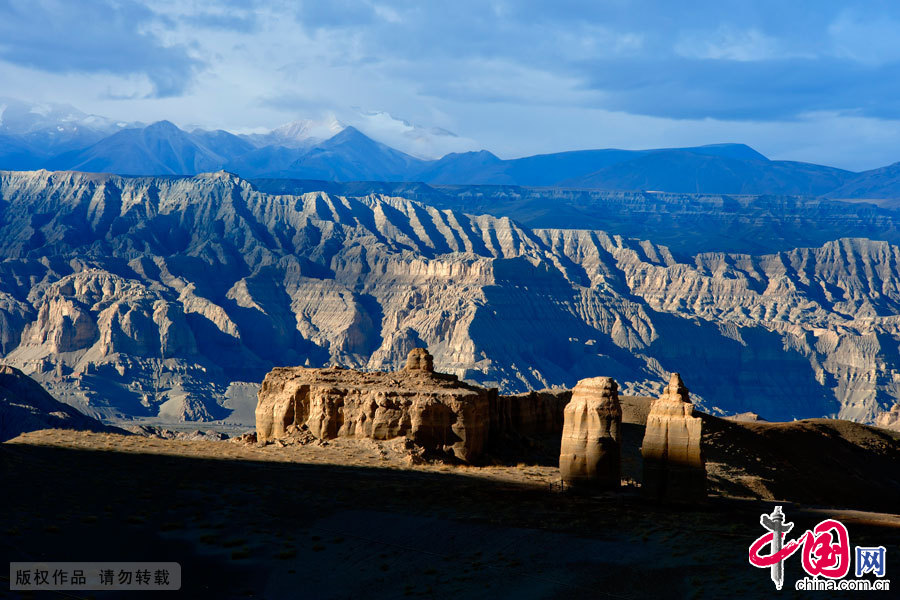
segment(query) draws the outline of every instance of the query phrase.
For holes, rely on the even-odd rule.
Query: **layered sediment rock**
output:
[[[668,384],[660,398],[653,402],[649,412],[642,446],[643,466],[643,490],[646,496],[655,500],[671,502],[688,502],[700,500],[706,497],[706,472],[701,450],[702,420],[693,415],[693,406],[689,397],[689,391],[684,385],[678,373],[673,373]]]
[[[509,219],[475,215],[477,211],[444,210],[409,200],[379,195],[268,194],[226,172],[187,178],[138,178],[72,173],[0,173],[0,350],[5,360],[65,397],[108,419],[173,415],[169,399],[189,396],[190,410],[176,411],[185,418],[222,416],[222,391],[234,383],[259,381],[277,364],[320,366],[337,363],[371,371],[400,369],[411,348],[428,346],[445,372],[509,393],[573,383],[598,373],[615,373],[623,394],[653,394],[660,371],[678,371],[691,378],[695,404],[737,413],[753,411],[775,421],[829,415],[871,423],[900,399],[900,271],[900,246],[855,238],[769,255],[708,253],[689,258],[657,244],[599,231],[526,228]],[[696,206],[684,197],[673,204],[695,225]],[[682,232],[662,220],[673,236],[696,238],[696,226]],[[746,208],[760,200],[734,198],[728,207]]]
[[[566,405],[560,453],[560,471],[563,482],[572,486],[606,489],[616,488],[620,485],[621,461],[621,450],[620,433],[622,414],[617,392],[617,384],[610,377],[597,377],[579,381],[572,393],[571,401]]]
[[[470,461],[478,458],[484,450],[489,429],[491,404],[496,402],[496,390],[480,388],[460,382],[456,376],[432,372],[432,356],[422,349],[414,349],[409,356],[407,368],[394,373],[380,372],[367,373],[335,367],[324,369],[298,368],[277,368],[267,375],[260,390],[256,413],[257,437],[262,443],[286,436],[287,428],[306,426],[313,435],[321,439],[352,437],[382,440],[405,436],[427,450],[454,454],[459,460]]]

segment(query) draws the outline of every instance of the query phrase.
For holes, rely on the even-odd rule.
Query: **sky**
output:
[[[278,2],[181,0],[0,0],[0,95],[35,102],[68,103],[87,112],[127,121],[170,120],[183,127],[221,128],[236,132],[263,131],[299,118],[326,122],[335,118],[397,148],[424,157],[485,148],[504,158],[585,148],[647,148],[742,142],[775,159],[807,161],[861,171],[900,161],[900,1],[742,1],[510,0],[399,1],[343,0]]]

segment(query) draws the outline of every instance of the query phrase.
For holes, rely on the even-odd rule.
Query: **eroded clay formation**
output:
[[[774,420],[827,415],[869,423],[895,403],[892,379],[870,375],[900,370],[896,341],[900,300],[900,247],[881,241],[849,239],[761,256],[712,252],[682,261],[663,246],[597,231],[525,228],[513,220],[377,194],[346,196],[316,192],[292,196],[290,187],[273,194],[224,171],[187,178],[138,178],[74,172],[0,172],[0,358],[107,419],[151,416],[208,421],[223,419],[222,389],[260,381],[274,360],[319,366],[335,362],[373,371],[399,366],[411,347],[431,345],[437,363],[466,380],[484,382],[510,393],[604,373],[607,355],[617,348],[631,356],[618,381],[650,382],[660,365],[682,365],[723,411],[752,410]],[[627,200],[609,196],[607,206],[645,202],[641,193]],[[690,335],[695,363],[686,360],[681,339]],[[500,320],[482,318],[494,311],[504,313]]]
[[[560,455],[560,472],[563,482],[574,487],[590,487],[600,489],[614,489],[620,486],[621,460],[621,446],[620,435],[622,412],[617,393],[617,384],[609,376],[580,380],[573,390],[571,401],[565,406]]]
[[[701,450],[702,420],[693,415],[693,406],[689,397],[689,392],[678,373],[673,373],[661,397],[653,402],[649,412],[642,446],[643,466],[643,477],[642,488],[645,495],[656,500],[670,502],[691,502],[706,498],[706,472]]]
[[[348,437],[381,440],[404,437],[426,450],[452,454],[463,461],[475,461],[491,447],[498,447],[511,435],[561,434],[559,461],[561,479],[572,488],[617,489],[621,481],[623,407],[618,396],[618,386],[611,377],[598,377],[581,380],[572,391],[548,390],[513,396],[499,396],[496,389],[486,389],[464,383],[455,376],[434,372],[433,359],[423,348],[410,351],[405,369],[395,372],[362,372],[335,367],[320,369],[298,367],[273,369],[266,377],[260,389],[256,411],[257,441],[264,443],[289,437],[298,427],[318,439]],[[679,375],[674,373],[662,396],[653,402],[647,415],[642,451],[644,466],[643,489],[651,498],[667,501],[692,501],[706,497],[706,473],[700,447],[701,419],[693,415],[693,405]],[[643,398],[630,398],[631,420],[644,420]]]
[[[410,352],[406,368],[397,372],[362,372],[334,367],[324,369],[302,368],[275,368],[263,381],[256,410],[257,440],[265,442],[284,437],[289,426],[306,427],[317,438],[355,437],[382,440],[405,436],[427,450],[452,453],[461,460],[470,461],[482,455],[490,426],[490,405],[497,392],[460,382],[456,376],[433,372],[433,359],[424,349],[418,348]]]

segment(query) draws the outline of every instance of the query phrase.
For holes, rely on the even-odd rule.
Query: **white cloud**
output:
[[[393,8],[384,4],[373,4],[372,8],[373,8],[375,15],[384,21],[390,23],[401,23],[403,20],[399,12]]]
[[[347,124],[352,125],[370,137],[395,148],[417,157],[429,159],[439,158],[451,152],[463,152],[481,149],[481,145],[473,139],[461,137],[450,131],[437,127],[417,125],[395,117],[385,111],[368,111],[361,110],[347,118]]]
[[[67,102],[85,111],[127,122],[165,120],[208,128],[260,132],[300,118],[323,121],[330,113],[381,141],[422,157],[485,148],[505,157],[582,148],[675,146],[732,141],[747,142],[767,154],[858,168],[879,166],[897,160],[898,72],[889,63],[900,59],[900,10],[886,4],[847,13],[846,3],[822,0],[814,12],[792,3],[735,1],[666,3],[635,0],[608,2],[571,1],[548,4],[517,2],[420,3],[373,0],[304,4],[332,8],[298,13],[296,2],[146,0],[154,16],[143,20],[139,30],[154,37],[162,48],[179,48],[199,66],[169,98],[152,97],[164,74],[157,73],[157,81],[125,65],[116,71],[47,71],[0,59],[0,79],[4,94],[38,102]],[[48,54],[70,52],[68,48],[39,43],[35,48]],[[840,111],[844,114],[802,114],[815,109]],[[880,71],[870,64],[889,64]]]

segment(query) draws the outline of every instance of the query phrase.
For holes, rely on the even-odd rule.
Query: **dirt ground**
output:
[[[774,503],[713,497],[704,505],[671,508],[648,504],[630,487],[617,494],[578,496],[550,490],[559,473],[555,467],[515,464],[474,467],[435,463],[413,464],[402,443],[341,440],[284,447],[245,445],[228,442],[164,440],[109,434],[48,430],[25,434],[0,446],[4,490],[0,536],[3,561],[176,561],[182,564],[184,585],[181,593],[161,592],[163,598],[678,598],[764,597],[774,591],[767,571],[754,568],[747,561],[748,547],[761,533],[759,514],[771,512]],[[900,560],[900,516],[780,503],[800,532],[829,516],[840,517],[849,528],[852,545],[888,546],[888,563]],[[109,592],[69,592],[45,597],[102,598],[119,597]],[[801,574],[799,558],[786,565],[786,588]],[[0,597],[44,597],[12,594],[0,585]]]

